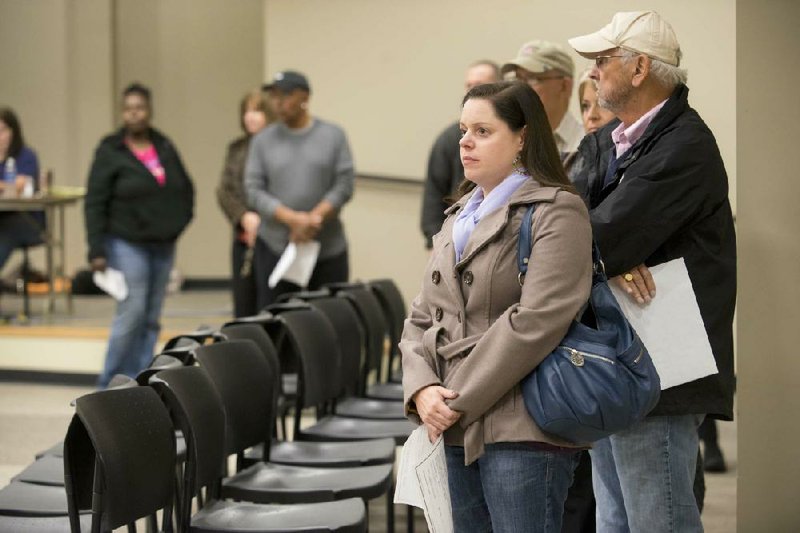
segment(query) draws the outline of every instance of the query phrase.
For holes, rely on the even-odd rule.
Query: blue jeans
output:
[[[596,529],[598,533],[623,533],[632,532],[663,533],[670,532],[683,533],[702,532],[703,528],[693,489],[698,448],[698,427],[704,415],[650,416],[631,428],[594,443],[591,455],[596,506]]]
[[[134,377],[151,362],[160,327],[159,319],[174,257],[174,243],[137,243],[109,236],[106,240],[106,253],[107,265],[122,272],[128,287],[128,296],[124,301],[118,302],[111,330],[104,368],[98,380],[98,387],[105,388],[115,374],[123,374]]]
[[[448,472],[448,480],[455,533],[513,533],[560,532],[564,503],[579,456],[577,452],[541,450],[527,443],[499,443],[486,445],[484,455],[469,466],[464,466],[464,451],[462,447],[445,446]]]

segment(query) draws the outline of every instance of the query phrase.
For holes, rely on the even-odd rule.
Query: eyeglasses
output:
[[[597,56],[594,58],[596,66],[599,68],[601,68],[606,64],[609,59],[614,58],[621,58],[626,56],[620,55],[605,55],[603,56]]]

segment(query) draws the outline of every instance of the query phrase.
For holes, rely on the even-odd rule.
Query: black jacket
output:
[[[445,219],[444,212],[449,205],[444,199],[453,195],[464,178],[463,166],[460,159],[460,151],[459,142],[461,138],[459,123],[455,122],[447,127],[437,138],[430,152],[421,213],[421,228],[426,239],[426,247],[430,249],[432,245],[432,236],[439,232]]]
[[[150,172],[127,147],[124,141],[124,131],[120,130],[102,140],[96,150],[89,176],[84,210],[89,250],[87,258],[106,257],[104,238],[108,234],[134,242],[167,242],[176,240],[193,217],[194,188],[177,151],[169,139],[156,130],[151,128],[150,136],[166,175],[165,186],[160,186]]]
[[[688,104],[688,87],[679,85],[642,136],[623,157],[611,181],[604,188],[603,183],[612,155],[611,131],[620,123],[616,120],[583,140],[571,177],[589,206],[594,235],[602,254],[609,277],[618,275],[642,263],[651,267],[683,256],[696,295],[700,311],[719,370],[718,374],[665,390],[651,415],[669,415],[705,413],[718,418],[731,420],[734,381],[732,328],[736,296],[736,249],[734,223],[728,197],[727,175],[713,134],[699,116]]]

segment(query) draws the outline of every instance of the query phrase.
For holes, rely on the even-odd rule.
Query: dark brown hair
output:
[[[268,105],[267,100],[267,96],[263,90],[259,88],[250,91],[243,96],[240,102],[239,110],[240,124],[243,131],[247,133],[244,121],[244,116],[249,107],[253,107],[257,110],[263,112],[266,118],[267,125],[275,121],[276,118],[273,112]]]
[[[496,115],[514,132],[519,132],[522,128],[526,128],[521,153],[521,164],[529,175],[543,186],[559,187],[570,192],[576,192],[564,170],[544,108],[537,94],[528,84],[518,81],[494,83],[479,85],[469,90],[462,101],[462,107],[470,99],[483,99],[491,103]],[[457,193],[461,197],[474,188],[476,184],[466,179],[459,186]]]
[[[151,93],[150,89],[142,84],[137,82],[133,82],[123,89],[122,95],[124,100],[128,95],[135,94],[140,95],[147,103],[149,108],[151,105]]]
[[[25,145],[24,139],[20,123],[16,115],[12,109],[8,107],[0,107],[0,119],[11,131],[11,139],[6,157],[12,157],[17,158],[21,150]]]

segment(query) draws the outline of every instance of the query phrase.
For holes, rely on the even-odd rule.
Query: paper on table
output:
[[[430,443],[425,426],[420,426],[408,438],[402,449],[398,469],[394,500],[394,503],[414,506],[423,509],[430,533],[453,533],[453,528],[443,438],[441,437],[434,443]]]
[[[718,372],[716,364],[684,260],[680,258],[650,268],[656,287],[656,297],[647,305],[641,306],[634,302],[624,291],[610,284],[612,291],[624,313],[648,349],[660,378],[662,390],[698,379]]]
[[[128,292],[128,287],[122,272],[112,268],[108,267],[103,271],[95,271],[93,274],[93,281],[98,287],[118,301],[123,301],[127,298]]]
[[[310,241],[302,244],[289,243],[269,277],[268,284],[270,288],[274,288],[281,279],[285,280],[296,284],[302,288],[307,286],[315,266],[320,248],[320,243],[316,241]]]

